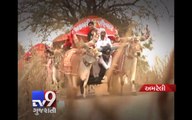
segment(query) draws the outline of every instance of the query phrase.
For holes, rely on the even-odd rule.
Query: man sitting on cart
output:
[[[106,36],[106,32],[104,28],[101,28],[100,31],[100,36],[97,42],[96,43],[96,48],[103,53],[107,52],[104,50],[106,49],[102,49],[107,46],[111,49],[112,45],[111,40]],[[109,69],[110,65],[111,66],[112,57],[110,54],[109,62],[107,63],[104,61],[102,56],[100,57],[99,62],[102,66],[103,64],[103,66],[106,70]],[[107,48],[106,50],[108,50]]]
[[[98,60],[98,63],[93,64],[92,70],[94,78],[95,78],[95,81],[101,81],[103,78],[106,72],[110,67],[112,62],[111,47],[112,47],[111,40],[106,36],[106,32],[104,28],[101,28],[100,30],[100,34],[99,38],[95,44],[95,46],[101,53],[102,51],[102,54]]]

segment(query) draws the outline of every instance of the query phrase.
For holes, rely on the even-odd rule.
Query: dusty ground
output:
[[[19,117],[20,119],[18,120],[44,120],[42,119],[49,120],[174,120],[174,114],[172,111],[168,111],[169,118],[168,119],[164,119],[160,118],[159,109],[159,107],[157,101],[157,93],[149,93],[137,92],[137,95],[132,95],[128,90],[128,85],[125,86],[123,95],[117,94],[119,95],[109,95],[107,92],[107,85],[105,84],[100,84],[102,85],[95,86],[95,90],[91,90],[87,97],[83,98],[80,93],[78,94],[77,98],[73,99],[68,99],[65,97],[64,90],[57,93],[57,113],[55,114],[40,114],[39,116],[35,116],[31,110],[29,106],[27,110],[29,112],[25,113],[22,113],[24,117]],[[169,101],[169,105],[170,104],[174,105],[174,100]],[[171,109],[175,109],[173,105]],[[168,94],[173,95],[173,92]]]
[[[114,120],[160,120],[157,103],[156,101],[157,93],[145,93],[137,92],[137,95],[133,95],[129,92],[128,91],[128,85],[125,86],[123,95],[109,95],[107,92],[107,88],[106,84],[102,84],[100,85],[95,87],[95,92],[92,90],[90,93],[87,97],[88,98],[84,98],[79,94],[78,96],[73,102],[74,107],[71,112],[73,111],[73,117],[70,119],[77,120],[109,120],[107,119]],[[67,108],[68,100],[63,96],[59,96],[57,100],[65,103],[63,104],[58,104],[58,108],[59,110],[63,111],[67,110],[68,106]],[[174,118],[173,114],[170,113],[170,120],[173,120]],[[174,104],[174,101],[172,101],[172,104]]]

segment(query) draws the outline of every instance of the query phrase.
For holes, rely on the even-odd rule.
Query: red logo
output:
[[[145,84],[140,88],[140,92],[175,92],[176,90],[176,85],[174,84]]]

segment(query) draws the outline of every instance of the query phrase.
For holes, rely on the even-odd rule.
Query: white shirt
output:
[[[101,49],[101,46],[106,46],[108,43],[112,48],[112,45],[111,40],[107,37],[105,37],[104,40],[100,40],[102,39],[100,37],[96,43],[96,47],[97,49]]]

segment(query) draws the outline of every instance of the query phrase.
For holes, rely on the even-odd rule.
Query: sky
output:
[[[157,57],[161,59],[161,60],[165,60],[170,54],[173,49],[174,51],[174,0],[167,0],[167,1],[164,0],[165,3],[166,1],[167,6],[168,9],[171,16],[165,15],[164,17],[160,17],[159,19],[158,26],[155,22],[154,19],[144,20],[143,22],[144,24],[148,24],[149,26],[150,32],[151,30],[151,35],[154,41],[153,42],[153,48],[155,48],[151,51],[147,50],[144,50],[143,54],[146,55],[147,55],[147,59],[149,63],[150,67],[152,67],[155,63],[155,58]],[[158,10],[157,8],[157,11],[164,12],[166,12],[166,10],[163,11],[161,7],[160,6]]]
[[[145,50],[144,49],[143,54],[147,56],[146,60],[147,59],[149,63],[149,64],[151,67],[153,66],[155,62],[155,58],[158,56],[161,59],[165,59],[165,57],[169,56],[170,53],[173,49],[174,51],[174,18],[168,19],[163,18],[161,19],[160,20],[159,25],[151,21],[145,21],[149,26],[150,32],[151,30],[151,34],[153,41],[153,50]]]
[[[156,56],[157,57],[159,57],[161,59],[165,59],[165,57],[169,55],[172,50],[174,49],[174,5],[172,0],[169,0],[167,4],[171,14],[173,15],[173,17],[163,16],[165,17],[159,18],[159,24],[158,26],[154,20],[155,19],[147,19],[143,20],[143,25],[148,24],[149,28],[150,32],[151,30],[151,35],[154,41],[153,42],[153,49],[152,51],[146,50],[143,51],[144,56],[145,55],[150,67],[154,66]],[[31,33],[29,29],[25,30],[27,31],[18,32],[18,42],[22,44],[27,51],[29,48],[29,46],[31,40],[33,44],[40,43],[38,42],[42,40],[41,39],[38,34]],[[64,33],[64,31],[56,31],[58,32],[53,32],[48,38],[48,44],[51,44],[52,40],[62,33]]]

